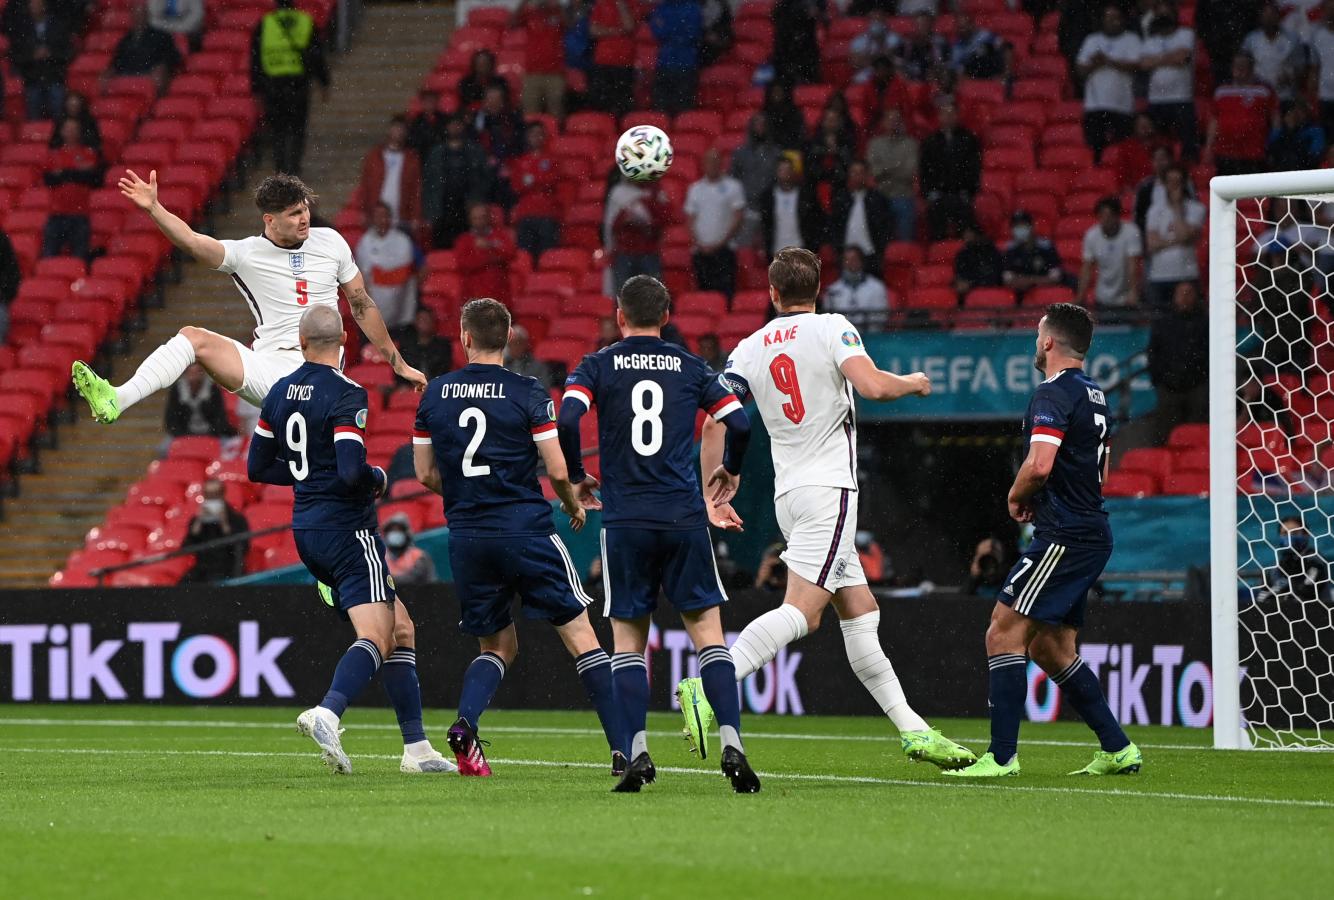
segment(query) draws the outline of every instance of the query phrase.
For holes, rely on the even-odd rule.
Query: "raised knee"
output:
[[[204,329],[193,326],[185,326],[178,331],[178,335],[187,339],[197,353],[204,347],[207,342],[208,332]]]

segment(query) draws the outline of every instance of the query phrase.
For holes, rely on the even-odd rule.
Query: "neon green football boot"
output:
[[[714,721],[714,713],[705,695],[701,679],[697,677],[683,679],[676,688],[676,696],[685,721],[682,732],[691,753],[697,753],[701,759],[707,759],[707,737]]]
[[[1139,773],[1143,763],[1142,753],[1133,741],[1120,751],[1112,752],[1098,750],[1089,764],[1079,770],[1069,773],[1071,775],[1122,775]]]
[[[79,394],[87,401],[94,420],[103,424],[108,424],[117,420],[120,414],[114,388],[107,380],[97,375],[91,368],[81,361],[74,361],[71,372],[73,383]]]
[[[317,581],[317,593],[324,604],[332,608],[336,606],[336,601],[334,595],[333,588],[325,583]]]
[[[976,754],[964,747],[945,737],[936,728],[922,731],[907,731],[900,734],[903,752],[910,760],[927,762],[937,766],[943,770],[961,769],[977,762]]]
[[[992,752],[987,752],[973,764],[961,769],[943,771],[943,775],[967,778],[989,778],[1011,776],[1016,776],[1020,774],[1020,766],[1017,754],[1005,766],[997,763]]]

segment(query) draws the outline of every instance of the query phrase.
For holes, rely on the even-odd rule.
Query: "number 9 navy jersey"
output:
[[[1111,547],[1112,537],[1102,498],[1102,476],[1107,453],[1108,410],[1103,392],[1081,368],[1066,369],[1039,385],[1030,402],[1024,422],[1025,448],[1037,441],[1052,444],[1058,448],[1051,472],[1044,487],[1033,497],[1035,537],[1058,544],[1094,547]]]

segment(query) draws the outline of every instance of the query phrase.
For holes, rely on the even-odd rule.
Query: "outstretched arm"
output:
[[[351,280],[341,286],[347,296],[353,317],[368,340],[374,345],[396,374],[408,381],[418,393],[424,391],[427,381],[425,375],[405,362],[399,353],[377,306],[366,289],[363,276],[358,272]]]
[[[930,381],[924,373],[919,372],[904,376],[879,370],[869,357],[863,355],[852,357],[844,361],[839,368],[861,397],[877,401],[893,401],[909,395],[928,396],[931,390]]]
[[[221,242],[212,237],[194,231],[186,222],[164,208],[158,201],[158,186],[156,170],[150,170],[149,180],[145,183],[134,171],[126,169],[126,175],[117,182],[121,193],[135,205],[146,212],[172,244],[199,262],[215,269],[222,265],[225,257],[225,249]]]

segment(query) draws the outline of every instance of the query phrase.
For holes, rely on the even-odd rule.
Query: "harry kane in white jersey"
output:
[[[196,260],[229,276],[257,322],[251,346],[202,328],[188,326],[150,354],[126,383],[114,387],[81,361],[73,364],[73,381],[98,422],[113,423],[128,407],[174,384],[192,362],[199,362],[215,382],[258,408],[274,384],[303,364],[298,335],[301,315],[314,305],[337,309],[339,288],[346,293],[353,315],[365,335],[398,374],[420,391],[426,386],[425,376],[402,360],[356,266],[349,245],[335,229],[310,227],[310,204],[315,194],[297,177],[280,173],[263,179],[254,196],[263,219],[263,233],[240,240],[220,240],[196,232],[159,204],[156,170],[146,183],[130,170],[118,183],[122,194],[149,215],[171,242]]]
[[[816,629],[831,601],[839,617],[848,658],[856,675],[900,732],[903,750],[911,759],[927,761],[951,770],[973,763],[975,755],[931,728],[910,706],[878,639],[879,607],[868,586],[855,545],[858,499],[855,392],[871,400],[886,401],[930,393],[930,382],[923,373],[901,376],[879,370],[867,354],[858,330],[842,315],[816,313],[821,261],[810,251],[787,247],[777,253],[769,268],[770,296],[779,316],[737,345],[722,376],[738,398],[752,397],[771,438],[777,519],[787,547],[781,555],[789,571],[784,605],[757,618],[746,627],[730,649],[739,681],[768,664],[782,647]],[[742,524],[729,504],[741,481],[721,467],[722,435],[706,423],[701,449],[702,483],[709,485],[713,525],[737,531]]]

